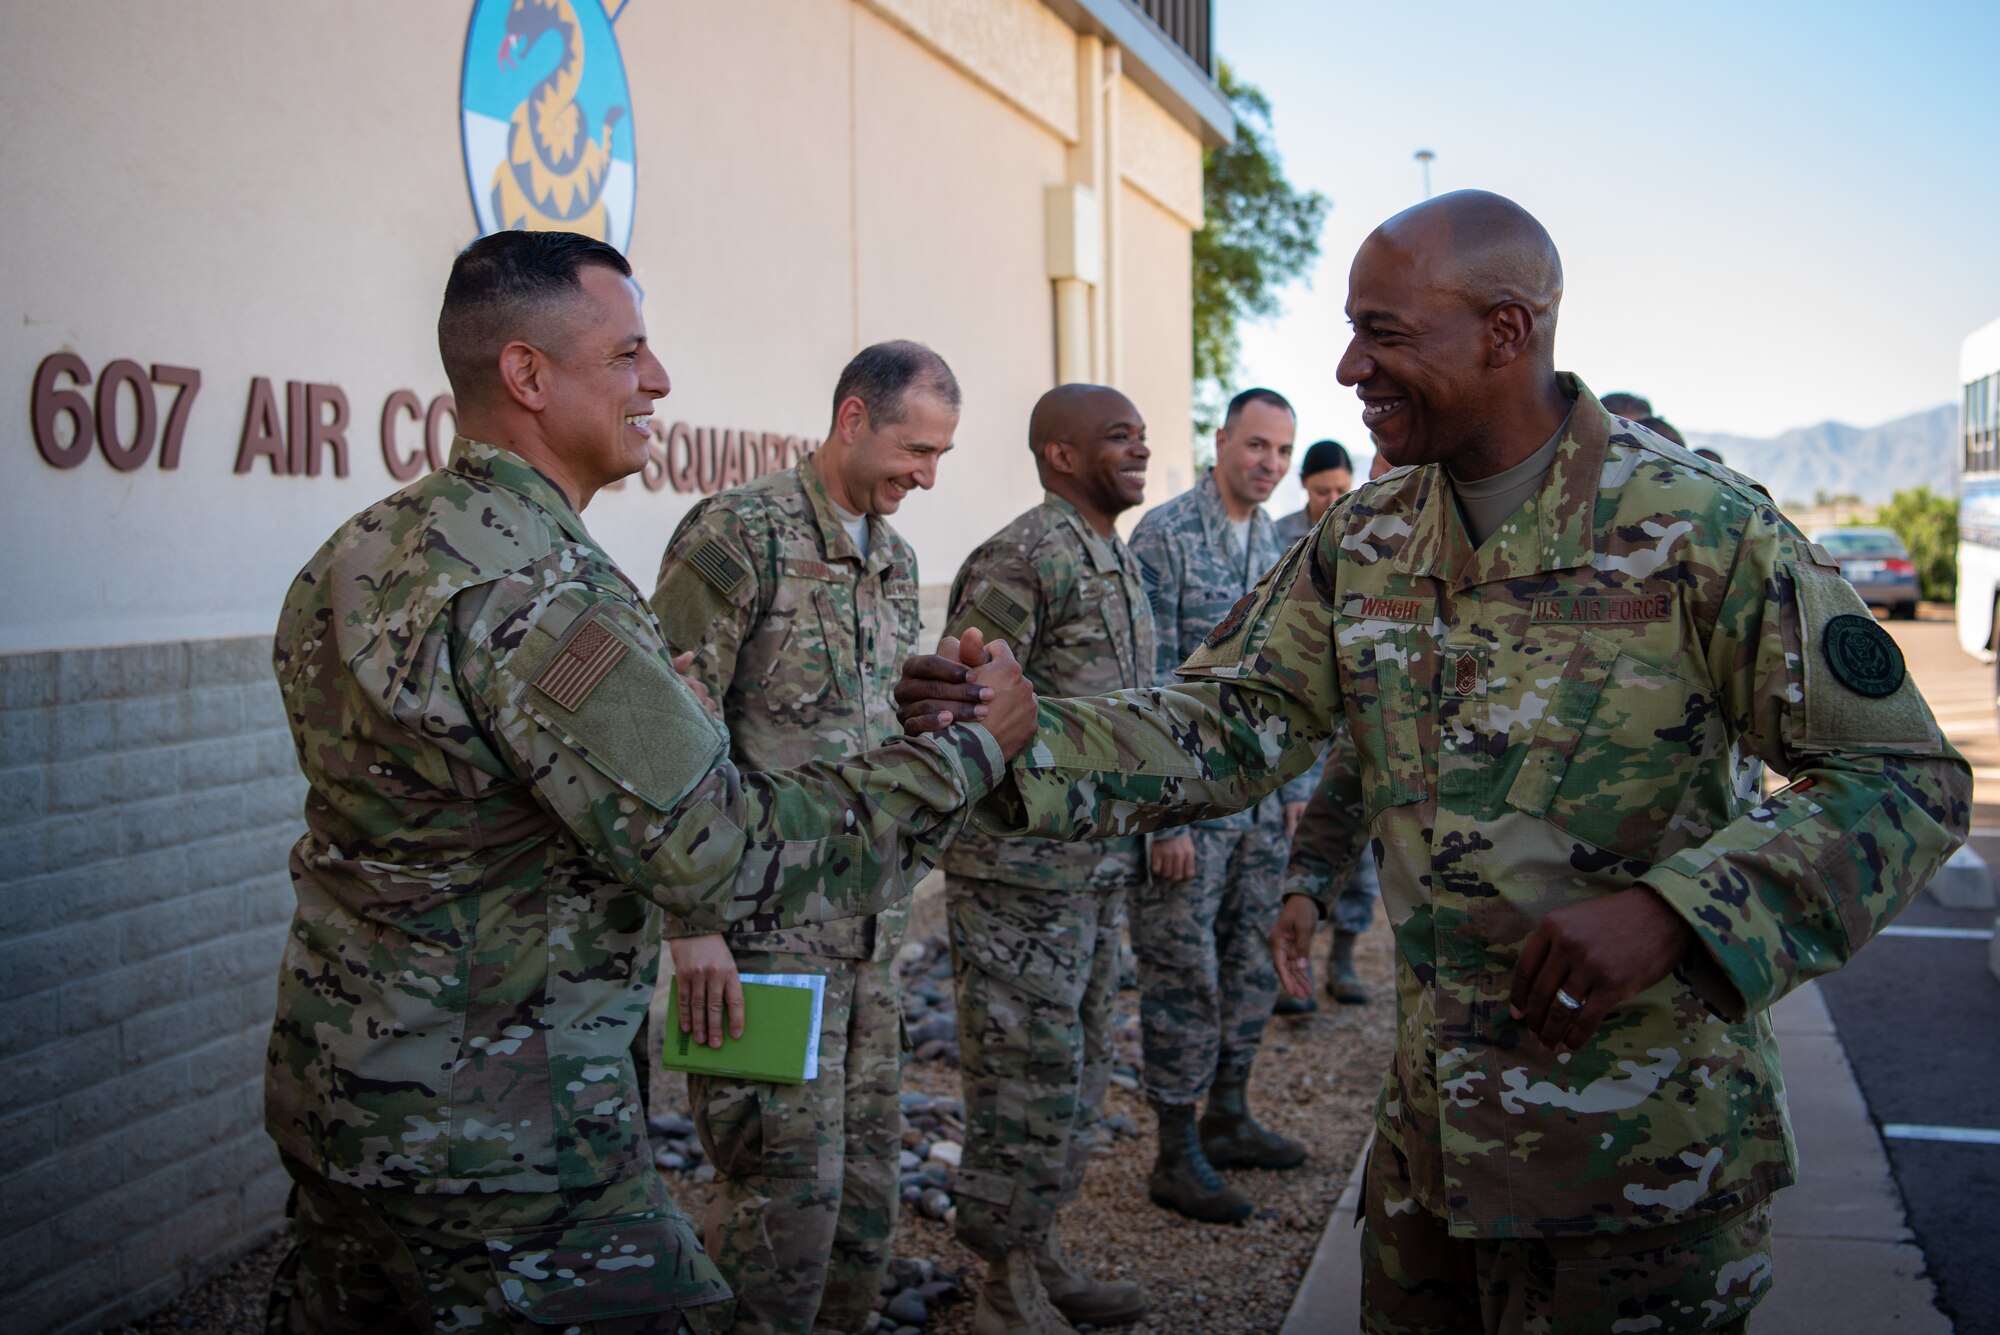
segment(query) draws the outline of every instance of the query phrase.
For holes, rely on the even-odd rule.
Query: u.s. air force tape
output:
[[[1833,673],[1845,685],[1857,693],[1870,698],[1881,698],[1894,694],[1904,681],[1906,673],[1904,657],[1893,638],[1869,615],[1843,614],[1829,619],[1823,629],[1822,648]]]

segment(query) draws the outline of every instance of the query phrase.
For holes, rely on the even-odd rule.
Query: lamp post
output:
[[[1435,159],[1436,155],[1434,151],[1426,148],[1417,150],[1413,156],[1422,165],[1423,195],[1426,200],[1430,199],[1432,195],[1430,177],[1430,163]]]

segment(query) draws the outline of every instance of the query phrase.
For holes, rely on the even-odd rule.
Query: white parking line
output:
[[[1892,924],[1882,929],[1877,935],[1911,938],[1962,940],[1992,940],[1995,934],[1991,929],[1919,926]]]
[[[1892,1123],[1883,1125],[1882,1133],[1885,1139],[1909,1140],[2000,1146],[2000,1129]]]

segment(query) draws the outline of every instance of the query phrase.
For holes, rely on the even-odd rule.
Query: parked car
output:
[[[1890,529],[1853,526],[1825,530],[1812,535],[1812,540],[1827,549],[1839,563],[1842,572],[1867,604],[1886,606],[1894,619],[1913,619],[1916,614],[1919,587],[1915,565],[1900,538]]]

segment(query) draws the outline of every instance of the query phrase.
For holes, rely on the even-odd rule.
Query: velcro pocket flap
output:
[[[727,751],[727,735],[658,650],[637,642],[617,621],[614,607],[601,602],[585,607],[558,636],[548,634],[548,614],[530,628],[520,648],[507,659],[507,668],[522,681],[516,697],[521,710],[621,787],[656,809],[669,809],[702,780]],[[611,663],[578,698],[572,682],[552,674],[579,639],[587,634],[617,646],[594,660],[600,666],[608,656]],[[550,611],[562,610],[565,594]]]
[[[1031,934],[970,902],[958,901],[948,905],[954,944],[964,962],[1033,996],[1068,1009],[1079,1005],[1090,980],[1085,948],[1094,943],[1094,935],[1086,940],[1069,921],[1049,923],[1043,931]]]
[[[1579,741],[1596,710],[1597,702],[1619,654],[1614,644],[1585,632],[1565,665],[1563,673],[1506,796],[1508,804],[1523,813],[1539,817],[1545,815],[1564,778]]]
[[[485,1245],[498,1289],[509,1307],[537,1325],[566,1325],[700,1306],[732,1297],[731,1290],[705,1253],[687,1221],[677,1214],[651,1210],[606,1219],[486,1236]]]

